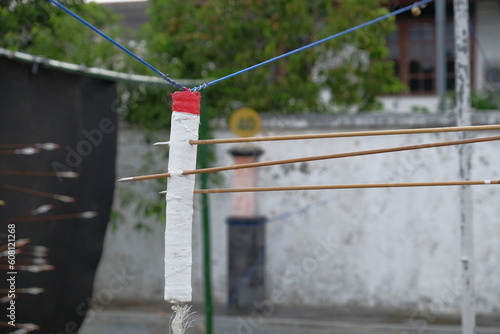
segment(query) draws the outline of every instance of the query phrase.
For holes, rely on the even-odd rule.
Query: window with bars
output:
[[[436,46],[436,28],[434,12],[434,6],[430,5],[422,11],[422,15],[415,17],[410,14],[403,14],[398,16],[396,20],[398,30],[389,35],[387,40],[387,44],[390,51],[390,59],[394,61],[396,75],[400,78],[402,82],[408,86],[408,91],[403,94],[410,95],[435,95],[437,87]],[[447,90],[454,90],[455,84],[454,39],[453,10],[452,5],[448,3],[447,10],[447,19],[445,31],[446,37],[446,43],[445,47],[446,57],[446,76]],[[474,10],[475,5],[471,4],[471,18],[473,18]],[[471,55],[473,55],[473,50],[471,47]],[[473,47],[472,40],[470,45]]]
[[[391,34],[388,38],[388,45],[390,52],[390,59],[394,61],[396,74],[409,89],[408,93],[414,95],[430,95],[436,93],[436,81],[437,77],[436,66],[436,40],[435,23],[431,20],[401,20],[398,24],[399,30]],[[448,90],[454,90],[454,32],[452,23],[447,23],[446,30],[446,52],[447,72],[446,77]]]

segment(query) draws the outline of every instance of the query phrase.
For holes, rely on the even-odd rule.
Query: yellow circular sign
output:
[[[231,130],[237,135],[241,137],[248,137],[252,136],[256,134],[260,131],[261,127],[261,120],[259,115],[254,109],[248,108],[241,108],[232,113],[229,120],[229,125]]]

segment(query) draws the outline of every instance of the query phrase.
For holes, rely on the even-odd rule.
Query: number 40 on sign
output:
[[[229,125],[231,130],[237,135],[241,137],[248,137],[253,136],[259,132],[261,128],[261,120],[259,115],[254,109],[248,108],[241,108],[232,113],[229,120]]]

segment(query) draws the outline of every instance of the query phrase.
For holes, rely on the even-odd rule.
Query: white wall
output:
[[[345,309],[368,308],[411,313],[418,308],[426,307],[436,314],[459,314],[460,274],[458,188],[437,188],[385,189],[265,193],[258,195],[259,213],[270,218],[266,232],[266,286],[267,302],[283,306],[339,307]],[[450,147],[354,158],[260,168],[258,172],[260,186],[458,180],[457,148]],[[133,214],[134,204],[119,206],[122,190],[118,190],[114,209],[122,211],[123,218],[117,232],[108,231],[105,252],[96,280],[96,292],[104,289],[114,270],[123,270],[135,278],[127,288],[113,295],[112,303],[161,302],[163,285],[163,221],[148,221],[153,233],[137,231],[132,228],[137,219]],[[500,225],[498,220],[500,192],[496,185],[473,187],[476,260],[476,286],[478,311],[487,315],[500,311]],[[319,116],[318,115],[265,118],[263,135],[362,130],[374,128],[374,124],[392,124],[393,128],[412,127],[426,119],[428,126],[441,126],[446,119],[429,116],[413,116],[397,117],[389,115]],[[262,161],[456,139],[456,134],[437,134],[260,143],[265,152]],[[225,220],[231,213],[231,195],[210,195],[211,207],[213,284],[214,300],[218,305],[227,302],[227,235]],[[150,173],[164,171],[167,162],[160,158],[148,163],[143,156],[152,148],[145,145],[139,130],[121,126],[119,137],[118,176],[123,177],[137,174],[146,162]],[[472,179],[500,179],[499,156],[500,142],[473,144]],[[195,303],[203,303],[203,287],[199,209],[197,204],[194,231],[194,253],[193,282]],[[153,201],[163,201],[150,180],[137,184],[119,185],[119,189],[126,187]],[[227,145],[217,145],[215,166],[231,164]],[[475,118],[478,123],[500,123],[500,113],[482,113]],[[231,173],[220,173],[224,180],[220,187],[231,186]],[[215,131],[216,137],[233,137],[229,131],[222,129]],[[491,133],[477,133],[473,136],[495,135]],[[329,124],[345,124],[341,127],[332,128]]]
[[[439,98],[436,96],[384,96],[379,98],[380,102],[382,103],[384,112],[398,113],[419,112],[437,112],[439,109]]]
[[[284,193],[279,197],[271,193],[261,195],[262,212],[272,217],[307,206],[316,206],[311,209],[291,216],[268,226],[268,269],[268,291],[284,291],[283,302],[295,305],[354,307],[374,307],[394,310],[431,301],[451,282],[458,278],[458,204],[457,189],[416,188],[412,189],[383,189]],[[285,167],[266,168],[261,174],[262,184],[284,185],[401,182],[433,180],[454,180],[458,178],[457,168],[458,163],[454,149],[443,149],[416,152],[310,163],[285,171]],[[318,141],[307,144],[317,149],[309,154],[352,151],[452,139],[452,135],[424,135],[415,140],[405,136],[397,138],[378,138],[354,140]],[[303,153],[289,143],[281,143],[267,149],[265,159],[285,158],[292,152]],[[446,305],[449,312],[458,310],[455,305]]]

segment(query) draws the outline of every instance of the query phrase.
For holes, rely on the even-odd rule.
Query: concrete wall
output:
[[[283,293],[282,303],[358,308],[369,307],[395,310],[427,305],[445,313],[459,313],[459,305],[456,298],[459,292],[458,188],[419,188],[415,189],[385,189],[284,193],[278,198],[273,192],[260,195],[262,213],[274,218],[291,211],[287,217],[268,225],[268,269],[269,295]],[[274,184],[279,185],[397,182],[458,179],[458,164],[456,147],[303,164],[295,167],[281,166],[266,168],[260,173],[262,185]],[[500,283],[491,272],[499,272],[493,264],[489,269],[487,263],[491,263],[500,231],[494,208],[488,209],[498,195],[496,188],[474,188],[475,206],[478,310],[485,313],[499,311]],[[292,142],[283,142],[266,145],[266,154],[262,160],[279,159],[294,156],[353,151],[455,139],[455,134],[383,137],[353,139],[309,141],[299,148]],[[495,165],[488,154],[497,144],[474,145],[473,178],[495,178],[498,174],[490,166]],[[414,120],[410,117],[405,121],[400,127],[411,126]],[[366,129],[345,127],[341,131]],[[428,126],[435,125],[430,117]]]
[[[383,110],[385,111],[394,113],[401,112],[405,113],[413,111],[414,109],[418,111],[435,112],[439,110],[439,97],[435,95],[429,96],[384,96],[379,98],[379,99],[383,106]]]
[[[460,275],[458,188],[437,188],[388,189],[263,193],[258,195],[258,213],[269,217],[266,233],[266,302],[274,306],[331,307],[351,310],[368,308],[376,311],[409,312],[424,307],[440,314],[459,314]],[[106,303],[145,303],[162,301],[163,283],[163,217],[137,218],[134,213],[138,203],[164,201],[157,191],[163,187],[155,181],[118,185],[114,208],[122,214],[116,231],[108,231],[104,256],[96,280],[96,293],[105,289],[112,276],[121,271],[133,278],[125,288],[115,293]],[[457,147],[449,147],[363,157],[260,168],[258,172],[259,186],[458,180]],[[494,185],[473,187],[477,304],[479,313],[490,314],[500,311],[500,264],[497,256],[500,252],[500,225],[497,217],[500,192]],[[262,135],[309,133],[394,128],[430,127],[452,125],[453,119],[445,115],[403,115],[377,114],[336,116],[308,114],[304,116],[265,115]],[[449,133],[263,143],[259,144],[265,151],[262,161],[457,139],[457,134]],[[213,290],[215,302],[220,305],[227,302],[227,227],[225,221],[232,211],[232,195],[210,195],[211,210]],[[165,171],[167,163],[160,152],[165,150],[146,145],[142,133],[136,129],[122,125],[119,136],[118,173],[120,177]],[[500,147],[500,142],[473,144],[472,179],[499,179],[500,157],[495,153]],[[195,304],[203,301],[203,282],[201,262],[201,228],[198,204],[195,208],[193,286]],[[214,165],[228,165],[233,161],[227,152],[231,144],[216,146]],[[475,124],[500,124],[500,112],[482,112],[475,115]],[[234,137],[222,124],[216,124],[215,138]],[[231,186],[231,173],[219,173],[219,187]],[[152,228],[150,232],[133,229],[139,219]],[[122,202],[125,196],[133,196],[130,203]],[[490,131],[472,136],[495,135]]]

